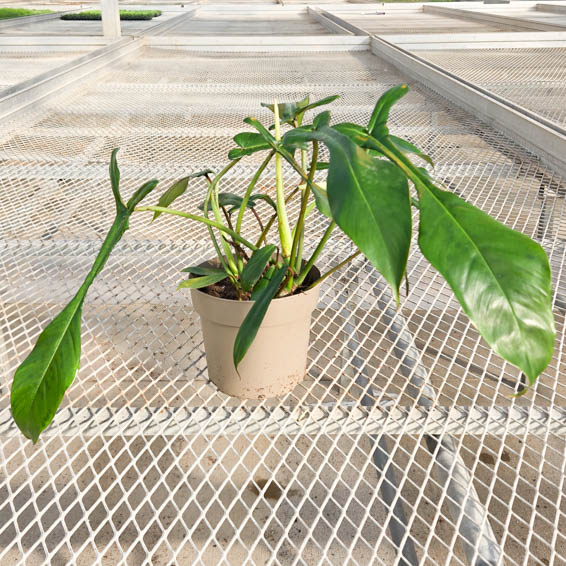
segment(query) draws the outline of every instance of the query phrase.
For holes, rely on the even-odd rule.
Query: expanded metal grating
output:
[[[420,56],[465,79],[544,117],[562,127],[566,127],[566,48],[546,48],[466,49],[459,50],[445,49],[438,51],[418,51]]]
[[[566,563],[566,384],[559,379],[564,373],[564,319],[566,214],[564,181],[495,130],[418,84],[392,111],[392,126],[436,159],[435,177],[503,222],[538,239],[549,252],[554,273],[558,335],[554,360],[531,392],[518,399],[519,373],[492,353],[479,338],[438,275],[415,250],[410,259],[410,291],[398,313],[381,277],[361,258],[324,285],[313,320],[308,378],[283,399],[244,403],[218,393],[208,380],[200,330],[187,293],[175,291],[181,269],[211,255],[204,230],[193,224],[138,215],[88,295],[83,316],[82,366],[54,423],[36,447],[25,441],[12,423],[8,407],[11,376],[46,323],[69,300],[91,264],[114,214],[106,168],[112,147],[121,147],[122,192],[128,194],[149,178],[160,178],[162,189],[189,172],[222,164],[245,115],[270,120],[258,102],[342,94],[333,111],[335,121],[367,121],[377,94],[406,79],[370,52],[229,54],[148,48],[139,58],[115,65],[103,78],[55,98],[4,125],[0,134],[0,313],[0,362],[3,379],[0,405],[0,564],[165,564],[390,565],[398,563],[401,548],[407,564],[460,564],[561,565]],[[233,168],[222,189],[241,191],[253,173],[253,157]],[[351,246],[337,231],[321,262],[325,268],[340,262]],[[196,211],[205,188],[196,181],[176,206]],[[307,236],[321,235],[326,220],[315,218]],[[274,190],[267,174],[259,184],[267,193]],[[286,171],[289,187],[296,180]]]

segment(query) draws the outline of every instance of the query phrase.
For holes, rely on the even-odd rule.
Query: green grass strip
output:
[[[141,10],[137,11],[131,10],[120,10],[120,20],[150,20],[154,17],[160,16],[162,12],[159,10]],[[79,20],[83,21],[88,20],[101,20],[101,12],[98,10],[91,10],[75,13],[65,14],[61,16],[61,20]]]
[[[18,8],[0,8],[0,20],[7,19],[29,16],[39,15],[53,13],[51,10],[41,10]]]

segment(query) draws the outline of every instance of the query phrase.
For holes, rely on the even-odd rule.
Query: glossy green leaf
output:
[[[303,110],[303,112],[325,105],[329,104],[336,100],[341,96],[337,95],[331,95],[333,96],[326,97],[317,101],[308,104]]]
[[[409,90],[407,84],[401,84],[388,89],[378,100],[375,106],[369,121],[367,131],[374,137],[378,139],[388,135],[387,123],[391,107],[401,98],[406,95]]]
[[[323,127],[313,132],[300,131],[296,129],[287,133],[284,137],[304,137],[321,141],[328,147],[331,156],[327,184],[328,199],[333,218],[340,227],[352,240],[390,284],[397,300],[399,287],[406,269],[411,237],[411,212],[407,179],[398,167],[387,161],[373,158],[334,128]]]
[[[300,126],[302,122],[304,115],[307,111],[330,103],[339,98],[339,95],[333,95],[311,103],[308,96],[301,101],[288,103],[279,103],[278,106],[279,114],[281,122],[293,125],[293,123],[296,119],[296,125]],[[261,103],[261,105],[274,111],[274,104]]]
[[[552,295],[550,269],[547,257],[542,248],[528,237],[505,226],[451,192],[444,191],[429,183],[419,187],[420,205],[419,245],[423,253],[450,285],[463,308],[486,341],[499,355],[521,369],[532,384],[552,358],[555,333],[551,304]]]
[[[117,209],[118,211],[120,207],[126,206],[123,203],[119,192],[120,174],[116,156],[120,148],[116,148],[112,150],[109,168],[109,173],[111,182],[111,186]]]
[[[273,298],[279,289],[287,272],[287,267],[285,265],[275,271],[267,286],[260,292],[256,294],[256,298],[253,305],[244,320],[237,334],[234,345],[233,352],[233,359],[236,370],[255,338],[269,306]]]
[[[190,179],[208,175],[213,172],[209,169],[199,171],[181,179],[173,184],[169,189],[162,194],[156,206],[167,208],[178,198],[185,193]],[[155,212],[153,218],[154,221],[162,212]]]
[[[333,218],[332,213],[328,199],[327,188],[327,182],[319,182],[321,183],[312,184],[311,189],[314,196],[317,209],[325,216],[331,219]]]
[[[224,270],[220,268],[207,267],[203,266],[190,266],[180,271],[187,272],[191,274],[199,276],[219,274],[222,273],[226,274]]]
[[[309,103],[309,98],[308,96],[298,102],[282,103],[278,103],[279,116],[282,123],[292,123],[297,116],[302,113]],[[269,103],[262,103],[260,105],[274,112],[274,105]]]
[[[197,277],[193,277],[183,281],[179,284],[177,288],[180,289],[188,288],[189,289],[197,289],[207,287],[216,283],[226,278],[227,276],[225,272],[222,270],[217,272]]]
[[[242,288],[245,292],[250,292],[263,273],[269,261],[275,252],[277,247],[273,245],[268,245],[264,247],[253,252],[253,253],[249,260],[245,265],[240,276],[240,281]]]
[[[52,421],[66,391],[73,381],[80,362],[81,344],[81,316],[82,306],[89,287],[103,268],[112,250],[128,228],[128,221],[134,207],[158,182],[152,181],[143,185],[130,200],[127,209],[123,204],[119,194],[119,173],[114,151],[111,160],[110,172],[113,193],[115,197],[117,210],[115,219],[87,276],[76,294],[63,310],[51,321],[41,333],[32,351],[16,370],[11,391],[11,407],[14,420],[24,435],[36,443],[40,434]]]
[[[231,213],[240,208],[243,200],[241,196],[231,193],[223,192],[218,194],[218,202],[220,207],[225,207],[229,209],[228,212]],[[245,208],[254,208],[257,202],[261,200],[264,201],[276,210],[276,204],[270,196],[265,194],[257,193],[258,194],[251,195]],[[200,210],[204,210],[204,203],[198,206]],[[213,207],[209,201],[208,208],[209,212]]]
[[[313,125],[315,129],[320,127],[323,126],[328,126],[330,123],[330,112],[328,111],[324,111],[319,114],[315,117],[313,121]]]
[[[356,124],[350,123],[340,123],[332,126],[332,128],[345,136],[361,148],[368,150],[368,154],[372,156],[384,156],[381,152],[375,149],[371,142],[371,138],[365,128]]]
[[[417,147],[411,143],[406,140],[393,135],[389,135],[389,140],[400,150],[405,153],[413,154],[419,157],[434,167],[434,163],[431,157],[424,153]]]
[[[275,272],[276,266],[274,265],[270,265],[263,276],[259,280],[254,287],[250,298],[254,301],[260,296],[260,294],[267,286],[271,280]]]
[[[271,147],[259,133],[251,132],[243,132],[238,134],[234,138],[234,142],[240,147],[230,150],[228,155],[229,159],[235,159],[261,151],[268,149]]]

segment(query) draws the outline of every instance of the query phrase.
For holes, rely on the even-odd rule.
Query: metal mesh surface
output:
[[[0,49],[0,91],[8,87],[29,79],[39,74],[64,64],[73,59],[89,52],[94,47],[78,46],[70,50],[60,51],[49,50],[44,47],[31,51],[30,50],[18,52],[13,49],[8,51]]]
[[[351,12],[341,10],[334,12],[348,22],[355,25],[371,34],[379,35],[402,34],[475,33],[484,33],[502,31],[516,31],[510,27],[500,24],[465,20],[442,15],[432,14],[413,9],[405,12],[399,9],[389,9],[386,4],[368,6],[363,10],[358,9]]]
[[[313,319],[308,377],[290,394],[278,400],[241,402],[218,393],[208,381],[200,328],[187,294],[175,290],[182,268],[211,256],[205,229],[164,217],[153,223],[139,213],[89,294],[84,307],[82,366],[53,424],[36,447],[24,440],[11,421],[8,405],[11,376],[46,323],[72,296],[92,262],[113,215],[107,169],[111,148],[121,147],[122,190],[126,195],[150,178],[160,178],[162,189],[193,170],[221,166],[245,115],[269,120],[259,101],[342,94],[332,114],[336,121],[367,121],[377,94],[406,79],[370,53],[192,54],[183,50],[149,49],[137,59],[120,63],[96,83],[49,101],[3,126],[0,136],[0,318],[2,394],[0,402],[0,564],[305,564],[392,565],[399,557],[398,548],[422,565],[464,564],[495,556],[495,564],[558,565],[566,563],[565,406],[563,312],[557,297],[558,335],[554,359],[529,395],[514,399],[519,374],[484,346],[437,273],[414,250],[408,266],[411,289],[397,314],[386,286],[366,261],[359,259],[324,285]],[[550,253],[556,292],[566,295],[564,274],[566,219],[563,181],[497,132],[415,83],[410,93],[392,110],[392,132],[406,136],[435,158],[437,179],[507,224],[539,239]],[[242,191],[253,172],[253,158],[241,162],[227,177],[222,190]],[[321,261],[323,269],[339,263],[351,246],[337,231]],[[205,189],[195,182],[177,207],[195,212]],[[307,238],[322,234],[326,220],[313,217]],[[474,544],[465,534],[471,520],[483,534]],[[268,193],[274,188],[267,174],[259,184]],[[288,186],[296,180],[286,171]]]
[[[562,127],[566,126],[566,48],[558,48],[500,49],[476,49],[429,51],[417,52],[420,56],[465,79],[549,119]]]

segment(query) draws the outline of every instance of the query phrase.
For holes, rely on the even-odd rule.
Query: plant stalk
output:
[[[230,236],[236,241],[253,251],[258,250],[257,246],[247,240],[235,232],[224,225],[204,217],[164,207],[154,206],[144,206],[142,207],[136,207],[135,210],[139,212],[148,211],[164,213],[179,216],[205,224],[211,227],[216,228]]]
[[[310,168],[306,185],[302,195],[301,204],[299,215],[295,228],[295,233],[292,246],[290,261],[290,267],[291,267],[286,285],[287,289],[291,290],[293,286],[293,274],[296,262],[296,258],[300,240],[304,233],[303,229],[308,201],[310,194],[310,183],[312,183],[316,169],[316,165],[318,157],[318,142],[313,140],[313,150]]]
[[[278,225],[281,247],[281,252],[284,259],[288,259],[291,253],[292,243],[291,232],[286,211],[282,167],[282,158],[278,151],[275,157],[276,181],[276,193],[277,213]],[[281,139],[279,111],[277,100],[275,98],[274,103],[275,127],[275,138],[278,143]]]
[[[351,255],[343,261],[331,269],[308,287],[308,289],[311,289],[322,282],[324,280],[335,272],[342,268],[345,265],[361,254],[360,249],[358,251]]]
[[[250,196],[256,185],[261,175],[269,163],[273,156],[275,152],[271,151],[254,175],[247,189],[242,201],[238,214],[236,225],[236,231],[239,235],[241,232],[241,227],[244,215]]]
[[[300,274],[295,281],[297,287],[301,285],[308,274],[314,265],[320,254],[324,248],[334,229],[336,225],[335,221],[331,221],[313,253],[305,266],[302,270]]]

